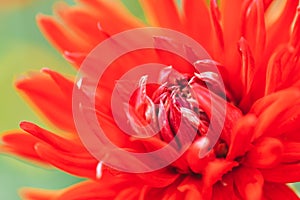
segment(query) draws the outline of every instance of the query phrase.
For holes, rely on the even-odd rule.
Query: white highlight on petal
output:
[[[197,140],[197,144],[199,148],[198,156],[201,160],[204,156],[205,158],[206,153],[210,150],[208,150],[209,143],[209,139],[206,137],[201,138],[198,142]]]
[[[97,164],[96,171],[96,178],[99,179],[102,177],[102,170],[103,162],[101,161]]]
[[[77,82],[76,84],[79,90],[80,89],[81,89],[83,79],[82,81],[82,78],[80,78]]]

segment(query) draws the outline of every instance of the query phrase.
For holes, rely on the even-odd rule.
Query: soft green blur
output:
[[[72,69],[54,49],[48,44],[39,31],[35,22],[35,15],[40,12],[46,13],[50,13],[53,2],[49,1],[34,1],[20,6],[12,6],[0,7],[0,92],[1,96],[0,105],[0,132],[18,128],[18,125],[21,120],[27,120],[43,125],[34,113],[20,97],[16,92],[13,86],[13,81],[26,72],[34,70],[38,70],[44,67],[49,67],[65,73],[72,73]],[[54,169],[44,169],[24,162],[8,156],[0,155],[0,200],[15,200],[19,199],[17,190],[22,187],[35,187],[53,189],[59,189],[70,185],[81,180]]]
[[[39,70],[45,66],[63,73],[74,74],[74,70],[62,57],[44,38],[37,27],[35,19],[36,14],[40,13],[51,14],[54,1],[36,0],[27,0],[25,5],[17,5],[23,0],[18,0],[10,4],[0,5],[0,92],[1,96],[0,105],[0,134],[8,130],[17,129],[20,121],[25,120],[33,122],[46,127],[44,123],[38,118],[34,112],[18,94],[14,88],[13,83],[17,78],[23,76],[27,72]],[[60,189],[71,185],[82,180],[55,169],[45,169],[23,161],[11,156],[0,155],[0,200],[16,200],[20,199],[17,192],[20,187],[31,187],[51,189]],[[136,1],[125,1],[126,6],[131,6],[131,10],[137,15],[142,17],[141,11],[139,6],[137,6]],[[66,2],[73,3],[70,0]]]
[[[13,86],[13,81],[26,72],[40,69],[44,67],[48,67],[64,73],[75,73],[72,68],[52,47],[43,37],[36,26],[35,17],[37,13],[42,13],[51,14],[51,10],[53,1],[37,0],[27,1],[27,4],[19,6],[0,7],[0,92],[1,96],[0,105],[0,133],[9,130],[18,128],[19,122],[23,120],[31,121],[43,126],[45,126],[16,92]],[[8,156],[0,155],[0,200],[14,200],[18,199],[17,190],[21,187],[32,187],[52,189],[57,189],[69,186],[81,180],[77,178],[54,169],[44,169],[24,162]],[[123,0],[126,5],[139,17],[143,17],[141,10],[135,0]]]

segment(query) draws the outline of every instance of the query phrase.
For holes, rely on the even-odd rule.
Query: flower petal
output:
[[[41,128],[34,124],[29,122],[20,122],[20,127],[25,131],[54,147],[60,150],[68,152],[83,154],[88,154],[88,153],[81,143],[79,139],[76,138],[75,140],[72,138],[64,138],[46,130]]]
[[[234,182],[232,175],[233,174],[228,174],[230,175],[225,175],[222,180],[222,181],[217,182],[213,187],[213,195],[212,200],[238,200],[242,199],[236,194],[237,192],[235,187]],[[227,195],[224,195],[225,194]]]
[[[184,25],[187,32],[189,36],[193,37],[196,40],[206,49],[210,48],[211,45],[210,42],[211,35],[212,29],[212,24],[210,19],[209,8],[207,2],[204,0],[184,0],[182,1],[184,13]],[[202,17],[197,17],[200,13]]]
[[[269,137],[265,137],[253,143],[254,147],[246,154],[245,161],[243,161],[243,164],[251,166],[255,168],[271,168],[278,164],[281,159],[281,158],[283,151],[283,146],[282,142],[278,139]]]
[[[72,32],[71,30],[67,29],[56,19],[54,17],[42,15],[41,14],[37,16],[37,23],[41,30],[49,41],[61,52],[67,51],[74,52],[89,52],[93,47],[90,43],[85,40]]]
[[[265,182],[263,190],[264,190],[264,197],[268,198],[266,199],[279,200],[285,199],[292,200],[299,200],[299,199],[294,191],[286,185],[285,184],[277,183]]]
[[[55,81],[48,75],[41,73],[35,73],[28,77],[21,79],[16,82],[16,86],[30,101],[52,124],[64,130],[68,131],[75,132],[75,126],[73,121],[72,110],[72,100],[69,92],[70,87],[69,83],[66,85],[62,83],[66,80],[61,79],[57,76]],[[61,88],[68,88],[65,90],[61,90]]]
[[[300,160],[300,143],[298,142],[294,142],[295,141],[291,142],[285,142],[283,143],[284,151],[282,157],[282,162],[285,163],[299,162]]]
[[[152,187],[161,188],[167,187],[173,183],[180,175],[179,173],[175,173],[170,170],[166,168],[163,168],[163,169],[152,172],[147,173],[137,174],[137,178],[138,176],[143,182],[143,183]]]
[[[39,189],[29,188],[22,188],[19,192],[19,193],[22,198],[22,199],[33,200],[45,200],[54,199],[58,196],[59,192],[59,191],[52,190],[54,191],[48,190]]]
[[[181,22],[177,8],[177,6],[174,0],[166,0],[162,1],[152,0],[140,0],[141,5],[144,11],[146,17],[148,21],[151,26],[159,26],[165,28],[170,28],[176,30],[182,30]]]
[[[298,162],[290,164],[281,164],[273,168],[269,169],[262,169],[261,171],[263,175],[265,180],[271,182],[282,183],[286,183],[299,182],[300,180],[300,163]]]
[[[267,71],[266,84],[265,93],[267,94],[293,86],[299,86],[300,84],[299,68],[300,62],[299,56],[300,50],[300,37],[299,39],[300,31],[300,9],[294,25],[294,29],[291,36],[289,44],[284,45],[276,49],[273,54],[268,64]]]
[[[35,144],[42,141],[30,135],[20,131],[12,132],[6,133],[0,137],[3,143],[0,147],[0,151],[5,153],[14,154],[37,162],[40,163],[46,164],[44,160],[37,154],[34,148]]]
[[[99,22],[98,26],[100,30],[109,35],[113,35],[120,32],[135,28],[143,27],[144,26],[142,22],[130,13],[126,7],[119,1],[94,0],[93,1],[87,0],[76,0],[80,3],[86,6],[88,6],[88,10],[96,14],[99,20]]]
[[[249,114],[239,120],[232,130],[230,143],[228,153],[226,158],[230,160],[234,160],[236,158],[240,156],[243,156],[252,146],[251,144],[253,140],[253,136],[254,132],[253,131],[256,124],[257,118],[253,115]]]
[[[261,199],[263,194],[263,187],[264,181],[263,177],[259,171],[260,170],[257,170],[252,168],[240,167],[234,173],[234,179],[235,185],[239,192],[242,198],[242,199],[249,200],[254,200]]]
[[[39,156],[51,164],[62,170],[77,176],[86,177],[88,177],[92,179],[96,179],[96,168],[98,164],[99,161],[92,157],[93,156],[87,157],[81,157],[77,154],[69,154],[62,151],[60,151],[48,145],[40,143],[39,143],[35,145],[35,149]]]
[[[262,58],[262,54],[264,51],[266,36],[266,32],[264,15],[264,11],[263,2],[261,1],[251,1],[246,7],[244,12],[243,12],[242,35],[249,43],[250,48],[253,53],[256,59],[256,63],[260,62]]]
[[[265,97],[257,101],[252,107],[250,112],[254,113],[258,116],[258,120],[255,129],[255,139],[263,135],[266,136],[277,136],[286,132],[291,132],[299,130],[299,124],[297,120],[299,116],[300,96],[300,92],[298,88],[288,88],[290,89],[283,90]],[[276,123],[276,127],[272,126]]]
[[[100,30],[99,29],[98,27],[99,19],[96,13],[92,10],[85,6],[69,6],[65,3],[63,2],[59,2],[55,4],[54,12],[55,11],[56,12],[58,16],[62,18],[63,22],[68,26],[68,28],[74,31],[80,36],[88,41],[95,46],[99,44],[102,41],[108,38],[108,35]]]
[[[285,2],[284,7],[279,15],[278,19],[272,21],[270,20],[272,16],[268,17],[268,14],[266,18],[267,36],[266,50],[264,56],[265,57],[270,57],[275,48],[281,44],[288,42],[288,41],[290,34],[290,28],[294,18],[299,2],[294,0],[286,0],[288,1],[283,1]],[[280,9],[277,6],[276,10]]]
[[[204,188],[208,188],[210,187],[218,181],[222,179],[223,175],[230,171],[235,167],[239,165],[237,162],[232,161],[228,161],[224,159],[216,159],[208,163],[203,172],[203,176]]]

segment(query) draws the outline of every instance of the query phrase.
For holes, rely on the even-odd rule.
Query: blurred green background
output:
[[[37,28],[35,21],[36,14],[40,13],[51,14],[54,1],[37,0],[33,1],[27,0],[25,4],[21,5],[16,4],[23,0],[12,0],[18,2],[12,6],[6,5],[0,5],[0,92],[1,96],[0,107],[0,133],[17,128],[20,121],[25,120],[34,122],[40,125],[43,124],[35,114],[16,92],[13,86],[13,81],[26,72],[34,70],[39,70],[45,66],[63,73],[73,74],[75,73],[71,66],[66,62],[58,52],[53,49],[51,45],[47,42]],[[51,189],[58,189],[66,187],[82,180],[54,169],[44,169],[30,164],[12,157],[0,154],[0,200],[19,200],[17,192],[20,187],[33,187]],[[143,18],[142,12],[136,0],[123,0],[124,3],[138,16]]]
[[[44,38],[37,27],[35,18],[38,13],[51,14],[53,5],[55,1],[37,0],[0,0],[0,93],[1,97],[0,104],[0,134],[8,130],[17,129],[20,121],[25,120],[34,122],[40,125],[44,125],[43,123],[34,112],[18,94],[14,88],[13,83],[15,79],[29,71],[35,71],[45,67],[53,69],[63,73],[75,74],[75,71],[49,43]],[[32,187],[50,189],[60,189],[71,185],[81,180],[83,180],[64,173],[55,169],[44,169],[21,160],[14,157],[0,154],[0,200],[16,200],[20,199],[17,192],[20,187]],[[134,13],[142,17],[142,13],[138,5],[136,0],[132,1],[124,0],[125,4],[129,6]],[[72,0],[66,2],[72,3]]]
[[[38,70],[45,66],[66,73],[73,73],[72,68],[64,60],[48,43],[43,37],[36,26],[35,19],[35,15],[40,12],[50,14],[53,1],[28,1],[23,5],[0,5],[0,92],[1,96],[0,111],[0,132],[18,128],[18,125],[21,120],[26,120],[42,124],[33,112],[16,92],[13,86],[14,79],[31,70]],[[20,199],[16,191],[21,187],[35,187],[53,189],[59,189],[70,185],[81,180],[54,169],[44,169],[24,162],[13,157],[9,157],[4,155],[0,155],[0,200],[15,200]]]

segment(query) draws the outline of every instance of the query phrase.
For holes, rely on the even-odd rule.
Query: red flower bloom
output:
[[[189,128],[184,136],[188,137],[189,130],[197,130],[197,135],[192,145],[177,161],[162,169],[153,172],[132,174],[115,170],[98,161],[84,147],[76,131],[72,111],[72,93],[74,82],[55,72],[47,69],[16,82],[17,87],[61,133],[55,134],[28,122],[22,122],[20,126],[23,131],[10,132],[2,137],[3,143],[2,150],[46,164],[50,164],[71,174],[90,179],[61,191],[44,191],[33,189],[23,190],[22,197],[29,199],[203,199],[299,199],[296,195],[285,183],[300,182],[300,108],[300,75],[299,70],[300,58],[300,33],[299,2],[295,0],[288,0],[274,8],[275,2],[266,0],[222,0],[219,5],[212,0],[208,6],[205,0],[182,0],[182,13],[172,0],[157,1],[147,0],[140,1],[148,22],[145,24],[128,12],[120,2],[99,0],[90,1],[80,0],[76,6],[69,6],[59,2],[55,8],[55,17],[38,15],[38,22],[42,31],[55,47],[71,62],[78,68],[86,56],[97,44],[115,34],[129,29],[148,26],[158,26],[180,31],[194,38],[207,50],[220,69],[222,77],[209,72],[197,73],[180,58],[162,51],[146,50],[142,56],[137,52],[132,52],[112,64],[112,69],[101,79],[106,81],[104,86],[100,84],[97,96],[96,109],[112,141],[120,147],[136,152],[153,151],[166,145],[176,134],[181,116],[183,121]],[[111,94],[115,82],[122,74],[138,64],[154,61],[171,65],[180,72],[185,74],[185,78],[163,71],[164,83],[176,89],[171,91],[163,87],[152,87],[140,84],[141,92],[137,91],[131,101],[132,111],[128,115],[133,129],[135,129],[135,119],[144,124],[155,118],[163,127],[158,136],[147,140],[135,140],[119,131],[113,122],[107,99]],[[213,95],[226,106],[225,124],[220,138],[209,154],[202,159],[199,155],[208,142],[206,136],[211,117],[209,95]],[[223,78],[226,88],[226,93],[221,93],[218,89],[219,78]],[[153,112],[152,103],[161,104],[157,112]],[[207,84],[212,86],[212,94],[206,89]],[[179,148],[182,141],[180,137],[177,144]],[[194,94],[189,93],[189,88],[193,88]],[[121,70],[115,71],[116,67]]]

